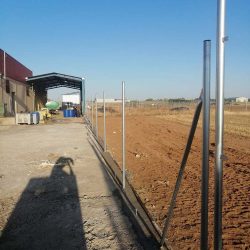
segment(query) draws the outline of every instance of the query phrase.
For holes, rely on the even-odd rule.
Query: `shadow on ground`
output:
[[[23,192],[4,229],[0,241],[0,249],[87,249],[84,235],[82,217],[77,185],[76,178],[72,169],[74,163],[73,158],[59,157],[54,165],[50,176],[43,178],[32,178]]]

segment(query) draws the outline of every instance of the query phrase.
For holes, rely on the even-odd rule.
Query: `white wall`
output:
[[[237,99],[236,97],[236,102],[248,102],[248,98],[244,97],[238,97]]]
[[[62,95],[62,102],[70,102],[74,104],[80,104],[80,94],[73,94],[71,95]]]

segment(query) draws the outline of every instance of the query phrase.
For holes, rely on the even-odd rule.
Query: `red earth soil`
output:
[[[190,126],[153,116],[149,116],[136,115],[136,116],[126,116],[126,165],[129,181],[135,188],[153,218],[162,229],[164,222],[185,147],[190,127]],[[224,162],[223,185],[223,249],[250,249],[250,138],[238,136],[231,134],[225,134],[225,154],[228,159]],[[200,190],[201,184],[201,130],[199,127],[196,132],[190,155],[189,156],[181,186],[177,199],[176,205],[167,238],[173,249],[198,249],[200,242],[200,214],[201,194]],[[121,165],[121,116],[107,116],[107,141],[108,149],[119,164]],[[214,133],[211,131],[210,148],[210,174],[209,197],[209,249],[213,248],[214,183],[214,156],[215,152]],[[98,120],[99,137],[103,136],[103,121],[101,115]]]

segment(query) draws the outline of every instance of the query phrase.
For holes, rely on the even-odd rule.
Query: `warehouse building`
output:
[[[84,114],[85,110],[85,78],[68,75],[54,72],[50,73],[40,75],[32,76],[27,78],[26,81],[29,85],[33,87],[36,96],[35,101],[35,107],[38,111],[41,107],[43,107],[47,101],[47,92],[48,90],[62,87],[71,88],[76,90],[79,91],[80,97],[80,105],[81,113]]]
[[[237,97],[236,100],[237,103],[243,103],[248,102],[248,98],[246,97]]]
[[[73,93],[63,94],[62,97],[62,103],[64,104],[79,105],[80,105],[81,100],[80,99],[80,92],[71,92]]]
[[[63,94],[62,97],[62,108],[63,110],[71,107],[78,107],[79,109],[81,102],[80,92],[73,92],[71,93]]]
[[[32,71],[23,65],[14,58],[8,54],[4,51],[0,49],[0,116],[13,116],[19,112],[28,112],[34,110],[35,96],[34,92],[30,86],[26,82],[26,78],[32,76]]]

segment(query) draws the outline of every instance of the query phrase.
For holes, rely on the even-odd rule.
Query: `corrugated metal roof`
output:
[[[19,81],[25,83],[26,81],[25,77],[30,77],[33,75],[32,71],[25,66],[10,55],[9,54],[5,52],[5,57],[6,73],[6,77],[8,77],[14,80]],[[3,76],[4,74],[4,52],[1,48],[0,50],[0,72]]]
[[[82,90],[82,84],[83,78],[67,75],[53,72],[53,73],[44,74],[26,78],[26,82],[30,84],[38,87],[40,86],[46,89],[51,89],[59,87],[65,87]]]

